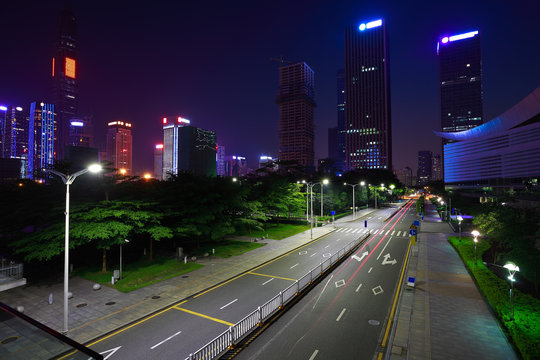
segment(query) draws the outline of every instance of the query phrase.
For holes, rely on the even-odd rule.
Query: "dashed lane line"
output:
[[[170,336],[164,340],[158,343],[150,348],[150,349],[154,350],[153,349],[161,345],[167,341],[180,334],[182,332],[180,331]]]
[[[340,321],[341,317],[342,317],[346,310],[346,308],[343,308],[343,309],[339,315],[336,320],[337,322]]]
[[[233,300],[225,305],[221,307],[220,306],[220,310],[222,310],[232,304],[236,302],[237,300],[238,302],[238,299],[234,299],[236,300]]]

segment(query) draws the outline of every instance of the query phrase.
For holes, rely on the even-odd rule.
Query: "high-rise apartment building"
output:
[[[346,151],[345,140],[345,124],[346,120],[345,109],[345,73],[344,69],[340,69],[337,74],[337,158],[335,159],[338,163],[338,167],[342,169],[345,167],[345,155]]]
[[[55,119],[55,108],[53,104],[41,102],[32,102],[30,106],[28,132],[28,150],[27,173],[28,178],[37,180],[42,178],[34,173],[46,168],[52,168],[54,161],[58,159],[55,151],[57,139],[57,123]]]
[[[392,170],[392,153],[389,57],[386,23],[381,19],[361,24],[357,27],[348,27],[345,31],[345,152],[346,169],[383,169]]]
[[[432,151],[418,151],[418,160],[417,181],[418,185],[422,186],[428,184],[432,179]]]
[[[52,63],[53,101],[56,111],[56,118],[58,125],[57,143],[55,150],[59,159],[64,159],[64,147],[69,144],[70,120],[76,117],[78,108],[78,67],[77,44],[77,29],[75,17],[69,7],[65,7],[58,16],[54,55]]]
[[[454,132],[463,131],[483,124],[483,103],[482,80],[481,49],[480,35],[478,30],[466,33],[442,37],[437,44],[437,52],[439,63],[440,102],[441,110],[441,127],[443,132]],[[443,145],[450,141],[443,138]]]
[[[314,109],[316,105],[314,99],[314,71],[304,62],[279,67],[279,89],[276,101],[279,107],[280,116],[279,123],[279,157],[280,161],[297,161],[299,165],[310,168],[314,167]]]
[[[106,143],[107,160],[111,162],[113,167],[119,170],[124,174],[128,175],[132,175],[133,170],[132,163],[132,124],[124,121],[114,121],[108,123],[108,127]],[[121,170],[125,168],[125,172]]]

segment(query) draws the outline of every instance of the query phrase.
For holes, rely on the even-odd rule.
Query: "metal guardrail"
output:
[[[14,263],[0,267],[0,282],[3,280],[18,280],[22,278],[23,276],[23,264],[12,264]]]
[[[346,245],[328,258],[327,258],[313,269],[245,317],[195,352],[190,354],[185,360],[211,360],[221,355],[226,351],[233,348],[241,340],[256,328],[260,326],[268,319],[281,309],[304,289],[308,286],[341,258],[367,238],[370,234],[369,233],[364,236],[353,241]]]

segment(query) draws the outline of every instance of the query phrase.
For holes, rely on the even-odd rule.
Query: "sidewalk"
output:
[[[389,359],[518,359],[495,318],[491,313],[459,256],[447,240],[448,236],[454,234],[448,224],[441,221],[434,207],[426,201],[426,215],[421,227],[417,243],[417,252],[412,251],[405,279],[405,284],[408,277],[416,277],[416,288],[405,288],[401,295],[396,331]]]
[[[78,277],[71,278],[68,286],[74,297],[69,300],[69,337],[81,343],[85,343],[102,335],[108,333],[215,285],[238,275],[250,269],[290,251],[311,241],[310,230],[303,232],[282,240],[265,239],[259,241],[267,244],[266,245],[241,255],[228,258],[206,257],[195,261],[206,266],[189,273],[127,293],[123,293],[103,285],[100,290],[94,291],[92,287],[94,283]],[[39,286],[29,285],[0,292],[0,301],[12,307],[23,306],[25,314],[58,331],[63,331],[63,282],[48,286]],[[313,228],[313,240],[334,231],[334,227],[330,224],[317,228]],[[370,213],[375,209],[365,209],[357,213],[357,219]],[[352,215],[336,220],[336,224],[344,223],[352,220]],[[49,305],[48,300],[51,293],[53,294],[53,304]]]

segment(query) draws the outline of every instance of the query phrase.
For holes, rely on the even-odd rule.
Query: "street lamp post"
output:
[[[475,265],[477,265],[477,239],[480,234],[477,230],[473,230],[471,233],[474,237],[474,247],[475,261]]]
[[[515,278],[514,277],[515,273],[520,271],[518,266],[514,263],[513,262],[509,262],[504,265],[504,267],[509,271],[509,275],[508,278],[510,281],[511,286],[510,291],[510,298],[511,316],[511,320],[514,320],[514,310],[512,298],[513,296],[513,283],[515,282]]]
[[[321,185],[321,217],[323,217],[324,216],[323,211],[323,203],[324,205],[323,198],[323,193],[324,185],[328,184],[330,182],[326,179],[325,179],[320,183]]]
[[[308,192],[309,188],[309,184],[308,183],[307,185],[305,180],[302,180],[302,182],[298,181],[297,182],[299,185],[300,183],[306,185],[306,221],[309,222],[309,197]]]
[[[101,165],[97,164],[93,164],[86,168],[70,175],[66,174],[50,169],[44,169],[44,170],[60,177],[66,186],[66,199],[65,222],[65,245],[64,268],[64,317],[63,321],[64,333],[68,333],[68,289],[69,267],[69,211],[70,199],[69,186],[74,182],[75,178],[88,172],[96,173],[101,171]]]
[[[461,243],[462,233],[461,228],[461,224],[463,220],[463,217],[460,215],[458,215],[457,218],[459,226],[459,240]]]
[[[310,223],[310,236],[312,240],[313,238],[313,213],[314,215],[313,208],[313,187],[320,184],[322,188],[324,184],[328,184],[329,181],[326,179],[321,182],[315,183],[306,183],[304,180],[303,183],[304,183],[308,186],[310,193],[311,220]],[[322,205],[322,189],[321,190],[321,203]],[[323,209],[321,205],[321,215]]]
[[[352,195],[353,213],[353,221],[356,215],[355,198],[355,187],[359,185],[360,184],[351,184],[345,183],[343,184],[347,186],[347,185],[352,187]]]
[[[122,247],[123,243],[121,243],[120,246],[120,264],[119,279],[121,280],[123,278],[122,273]],[[129,243],[129,241],[128,239],[124,239],[125,244],[126,243]]]

